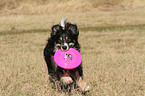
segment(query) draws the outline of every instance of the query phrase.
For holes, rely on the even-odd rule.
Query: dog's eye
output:
[[[69,38],[66,39],[67,42],[71,42],[71,39]]]
[[[61,43],[62,42],[62,38],[61,37],[58,39],[58,43]]]
[[[60,39],[59,38],[58,43],[61,43],[63,41]]]

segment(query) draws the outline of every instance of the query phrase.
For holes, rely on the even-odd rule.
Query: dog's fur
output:
[[[48,40],[48,42],[44,50],[44,58],[46,62],[48,70],[48,74],[51,76],[56,76],[58,80],[59,80],[65,85],[72,84],[70,83],[76,82],[76,83],[80,88],[80,90],[84,92],[89,91],[90,87],[89,87],[84,79],[82,65],[81,63],[77,68],[73,69],[64,69],[56,65],[56,63],[54,61],[54,56],[55,52],[59,49],[64,50],[64,51],[70,49],[68,48],[73,48],[80,52],[80,44],[78,42],[78,38],[79,32],[77,26],[78,25],[72,24],[67,22],[64,26],[58,24],[53,26],[52,27],[51,37]]]

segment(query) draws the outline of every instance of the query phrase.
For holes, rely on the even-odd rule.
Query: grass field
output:
[[[81,53],[83,58],[83,62],[84,74],[88,82],[92,89],[86,96],[144,96],[145,84],[144,79],[145,81],[145,7],[138,7],[138,8],[123,10],[97,10],[93,9],[86,12],[82,11],[67,12],[51,14],[33,14],[26,15],[21,13],[19,14],[5,14],[0,16],[0,96],[68,96],[68,93],[63,93],[51,88],[48,78],[46,65],[43,58],[43,48],[45,47],[47,38],[49,37],[51,25],[59,23],[62,17],[68,17],[69,21],[78,25],[80,32],[79,41],[81,45]],[[83,96],[79,91],[74,91],[70,94],[73,96]]]

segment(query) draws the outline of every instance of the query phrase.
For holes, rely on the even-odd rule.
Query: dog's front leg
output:
[[[84,93],[89,91],[90,89],[90,87],[85,80],[83,75],[81,66],[77,67],[79,68],[73,69],[70,71],[70,75],[73,77],[80,89],[80,91],[84,92]]]
[[[65,85],[71,84],[73,81],[71,77],[67,74],[67,70],[63,69],[59,67],[58,66],[57,73],[58,77],[60,78],[60,82],[64,84]]]

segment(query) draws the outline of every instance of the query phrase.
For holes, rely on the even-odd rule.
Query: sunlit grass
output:
[[[43,50],[46,44],[47,38],[49,37],[50,31],[51,26],[60,22],[60,21],[63,16],[67,16],[69,21],[77,24],[80,30],[79,41],[81,45],[81,52],[83,59],[84,76],[88,82],[92,89],[88,94],[90,96],[115,96],[113,95],[122,96],[144,96],[144,81],[145,47],[145,34],[144,30],[145,18],[144,8],[139,9],[122,11],[119,12],[115,11],[102,11],[94,12],[92,11],[84,13],[85,12],[77,12],[71,13],[44,15],[21,15],[1,16],[0,19],[0,69],[0,95],[3,96],[61,96],[69,95],[51,88],[48,78],[46,65],[43,58]],[[75,91],[70,94],[76,96],[81,96],[80,92]]]
[[[132,9],[137,8],[144,7],[144,5],[145,1],[143,0],[0,0],[0,15],[18,14],[25,14],[30,15],[39,14],[50,14],[66,12],[84,12],[89,11],[93,9],[95,9],[95,11],[102,10],[106,11],[109,10],[121,10]]]
[[[81,52],[83,57],[84,74],[88,82],[92,88],[91,92],[88,94],[95,95],[134,95],[138,96],[139,95],[143,95],[143,87],[144,77],[143,73],[144,67],[144,58],[145,48],[144,33],[140,33],[133,30],[127,31],[122,31],[114,32],[110,31],[103,32],[101,33],[97,31],[82,31],[80,34],[80,41],[82,48]],[[0,61],[1,67],[0,75],[1,83],[0,81],[1,89],[1,95],[38,95],[36,96],[43,95],[52,95],[54,94],[59,95],[62,94],[52,89],[49,83],[47,73],[47,69],[45,63],[43,59],[43,49],[45,45],[47,37],[48,37],[48,33],[32,33],[10,35],[1,36],[0,43],[1,41],[1,52],[0,50],[1,58],[1,63]],[[76,93],[74,94],[78,95],[81,93]]]

